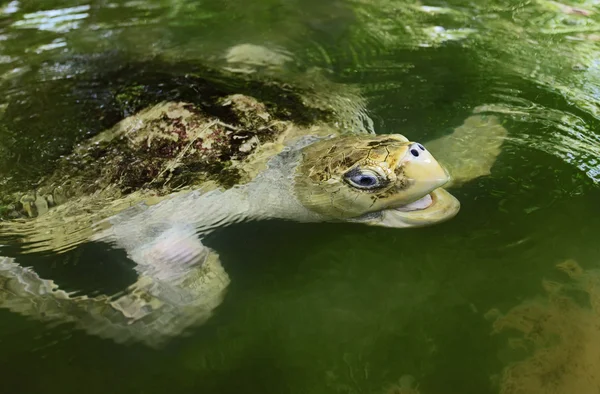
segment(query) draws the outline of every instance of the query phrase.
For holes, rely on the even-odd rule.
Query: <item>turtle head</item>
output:
[[[435,159],[422,144],[409,141],[404,135],[341,136],[317,142],[304,148],[302,154],[302,161],[297,170],[295,186],[298,199],[309,209],[334,220],[360,221],[367,224],[391,227],[412,227],[428,225],[449,219],[457,214],[460,204],[456,199],[441,187],[450,180],[449,174]]]

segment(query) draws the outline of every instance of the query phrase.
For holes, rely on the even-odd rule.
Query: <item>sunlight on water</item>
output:
[[[90,15],[84,11],[89,11],[90,7],[88,4],[83,6],[47,11],[42,11],[24,15],[22,20],[15,22],[12,26],[14,27],[27,29],[32,28],[59,33],[64,33],[79,28],[81,24],[80,20],[87,18]]]

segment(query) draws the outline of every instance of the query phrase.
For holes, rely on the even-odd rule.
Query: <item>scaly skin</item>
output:
[[[110,178],[91,179],[85,175],[79,181],[69,172],[52,178],[46,193],[21,196],[24,212],[36,219],[5,222],[0,226],[0,235],[22,235],[29,244],[24,252],[43,251],[63,252],[88,241],[106,242],[125,250],[136,266],[138,279],[122,296],[72,296],[61,290],[50,280],[43,279],[30,269],[20,266],[17,259],[0,256],[0,307],[40,320],[69,323],[89,333],[122,342],[142,342],[149,346],[161,346],[173,337],[184,334],[189,327],[206,321],[222,301],[230,280],[220,263],[217,253],[203,245],[202,238],[216,228],[244,221],[276,218],[304,222],[344,221],[396,228],[430,225],[452,218],[458,211],[460,203],[441,186],[457,185],[490,173],[506,133],[494,117],[472,116],[452,134],[421,146],[398,134],[377,136],[356,125],[371,123],[358,101],[337,106],[337,114],[350,114],[339,123],[354,125],[349,134],[327,124],[317,123],[304,127],[270,118],[261,105],[251,98],[237,96],[232,103],[251,110],[247,113],[259,118],[258,122],[274,131],[269,138],[250,141],[232,155],[227,168],[237,174],[235,187],[228,186],[220,178],[200,177],[182,190],[165,196],[142,187],[127,194],[114,182],[121,175],[101,172]],[[194,158],[209,162],[225,152],[229,155],[228,146],[215,143],[196,145],[198,137],[205,141],[216,138],[204,127],[216,119],[204,119],[189,111],[187,103],[162,103],[124,120],[114,128],[96,137],[94,142],[105,143],[120,139],[133,146],[134,158],[137,149],[157,137],[182,143],[177,148],[183,155],[165,163],[169,171],[181,164],[190,146],[197,147]],[[72,197],[68,199],[55,187],[54,180],[71,181]],[[170,119],[177,119],[178,124],[154,127],[165,110]],[[78,188],[100,180],[101,187],[96,190]],[[453,180],[437,162],[434,155],[450,170]],[[161,173],[163,184],[169,183],[168,171]],[[162,127],[179,135],[165,135]]]
[[[91,334],[111,338],[118,342],[139,341],[151,346],[161,346],[172,337],[183,334],[187,328],[206,321],[222,300],[230,280],[219,261],[217,253],[202,244],[202,237],[219,227],[243,221],[279,218],[301,222],[340,221],[345,220],[389,227],[409,227],[436,223],[450,218],[458,212],[458,204],[454,198],[440,187],[450,179],[429,153],[424,162],[411,162],[415,158],[410,151],[414,145],[401,135],[382,136],[343,136],[290,138],[293,142],[287,149],[271,158],[266,166],[249,183],[226,190],[221,188],[204,193],[197,191],[176,194],[154,205],[138,205],[93,225],[84,238],[107,242],[126,250],[130,258],[137,263],[138,281],[121,297],[114,299],[105,296],[89,297],[72,297],[57,288],[53,282],[40,278],[32,271],[20,266],[12,258],[0,258],[0,277],[4,281],[0,295],[0,306],[37,319],[72,323]],[[382,187],[370,191],[354,187],[343,176],[356,173],[356,168],[382,171],[387,176]],[[495,126],[491,135],[496,143],[488,143],[493,149],[469,151],[484,157],[472,159],[489,164],[467,174],[474,178],[487,174],[500,144],[503,130]],[[432,192],[437,197],[419,207],[418,201]],[[458,128],[462,143],[466,129]],[[454,143],[451,135],[445,138],[448,143]],[[422,160],[425,152],[420,150],[419,156]]]

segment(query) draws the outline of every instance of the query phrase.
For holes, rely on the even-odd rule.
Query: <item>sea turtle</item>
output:
[[[171,155],[161,173],[151,172],[151,177],[163,176],[163,185],[171,181],[174,170],[192,150],[206,165],[223,164],[223,155],[227,156],[227,163],[214,169],[203,168],[199,173],[216,175],[197,179],[188,187],[163,195],[136,186],[126,194],[114,192],[113,184],[103,185],[92,192],[79,190],[73,198],[52,190],[20,197],[22,206],[35,219],[0,222],[0,234],[21,234],[31,250],[64,251],[86,241],[103,242],[124,250],[136,266],[137,280],[124,294],[91,296],[67,294],[51,280],[41,278],[31,269],[19,265],[18,257],[0,257],[0,307],[40,320],[70,322],[88,332],[120,342],[139,341],[151,346],[160,346],[170,338],[184,333],[188,327],[206,321],[221,302],[230,280],[220,263],[218,253],[201,242],[205,236],[220,227],[251,220],[281,219],[302,222],[348,222],[395,228],[416,227],[439,223],[455,216],[461,204],[445,188],[488,174],[499,153],[506,131],[493,116],[473,115],[451,134],[428,144],[413,141],[400,134],[381,134],[342,130],[333,122],[315,122],[302,126],[275,117],[258,101],[248,96],[233,95],[224,98],[221,105],[234,107],[248,117],[262,125],[250,136],[247,129],[205,115],[190,103],[163,102],[146,109],[93,138],[75,151],[74,156],[102,144],[111,147],[115,140],[140,149],[153,143]],[[100,163],[101,171],[110,171],[115,162]],[[165,144],[162,136],[169,135],[175,145]],[[449,168],[452,175],[435,159],[430,150]],[[115,156],[110,150],[101,149],[105,157]],[[235,173],[234,180],[218,176]],[[128,171],[110,177],[113,182]],[[88,165],[99,159],[94,155]]]

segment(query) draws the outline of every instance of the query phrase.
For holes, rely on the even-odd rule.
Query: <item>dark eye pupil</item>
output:
[[[381,182],[380,178],[376,174],[372,174],[371,171],[362,171],[358,168],[354,168],[344,175],[346,179],[352,186],[364,189],[371,189],[375,188],[379,186]]]
[[[376,181],[373,177],[365,176],[361,176],[359,179],[359,183],[364,186],[369,186],[374,185]]]

